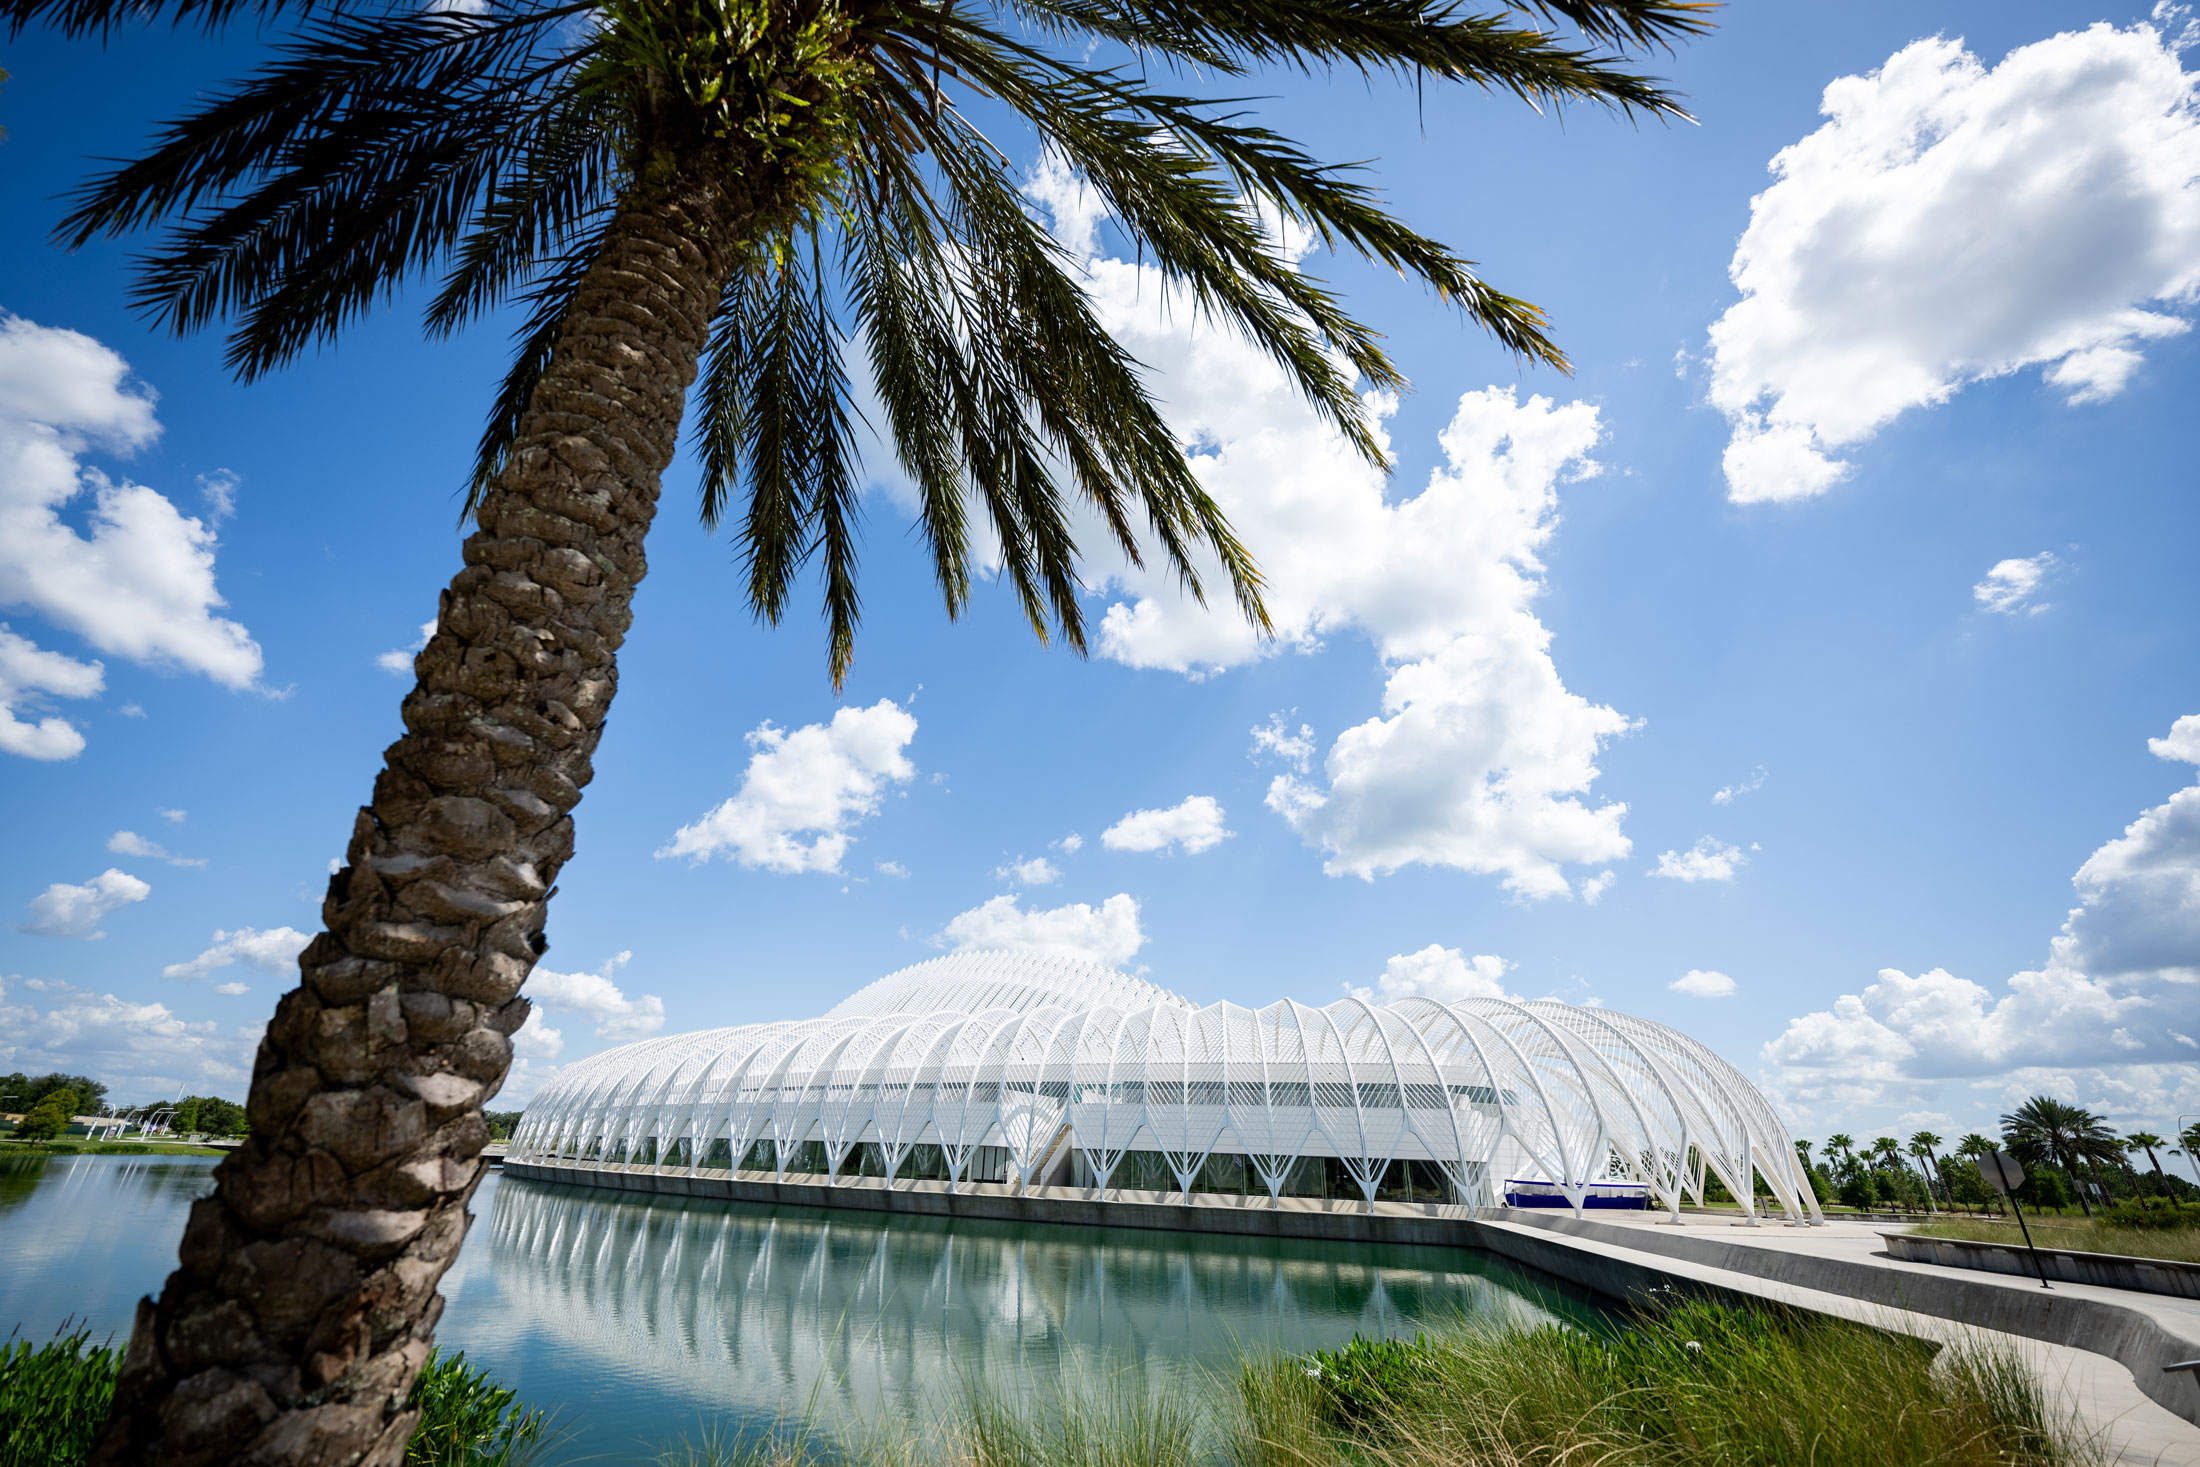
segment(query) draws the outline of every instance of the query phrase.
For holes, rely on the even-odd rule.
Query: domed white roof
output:
[[[1097,1007],[1138,1008],[1161,1004],[1192,1006],[1180,996],[1082,956],[1038,950],[975,950],[955,953],[895,971],[869,985],[826,1012],[827,1019],[900,1013],[977,1012],[1004,1010],[1021,1013],[1045,1007]]]
[[[1103,1191],[1127,1153],[1157,1153],[1187,1193],[1210,1154],[1235,1155],[1276,1196],[1303,1157],[1331,1158],[1371,1201],[1393,1161],[1436,1166],[1457,1198],[1491,1205],[1512,1177],[1554,1183],[1578,1207],[1591,1186],[1623,1174],[1676,1210],[1684,1193],[1701,1197],[1708,1170],[1749,1208],[1761,1175],[1790,1217],[1819,1215],[1786,1129],[1753,1084],[1703,1045],[1665,1026],[1600,1008],[1483,998],[1444,1003],[1417,996],[1382,1005],[1351,997],[1317,1008],[1284,999],[1256,1010],[1228,1003],[1203,1006],[1085,958],[1040,952],[963,952],[903,969],[876,981],[817,1019],[667,1035],[571,1063],[528,1106],[509,1153],[518,1162],[572,1163],[573,1179],[644,1156],[650,1166],[734,1166],[761,1144],[782,1174],[796,1148],[813,1147],[834,1178],[859,1147],[891,1177],[918,1146],[938,1147],[951,1187],[984,1147],[1024,1185],[1074,1150]]]

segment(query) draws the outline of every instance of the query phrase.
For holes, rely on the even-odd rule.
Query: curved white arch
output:
[[[1765,1097],[1734,1067],[1691,1038],[1646,1019],[1548,1001],[1406,999],[1387,1005],[1350,997],[1320,1008],[1285,1000],[1261,1008],[1202,1005],[1084,959],[1035,952],[969,952],[889,973],[819,1018],[656,1037],[568,1065],[529,1105],[509,1151],[515,1161],[739,1168],[754,1146],[768,1143],[776,1176],[805,1145],[835,1182],[860,1154],[870,1174],[897,1175],[920,1148],[934,1147],[949,1186],[961,1185],[981,1150],[990,1148],[989,1177],[1026,1187],[1077,1162],[1104,1193],[1134,1147],[1156,1151],[1177,1192],[1187,1196],[1212,1159],[1276,1199],[1307,1158],[1329,1160],[1369,1203],[1399,1162],[1434,1167],[1456,1202],[1489,1207],[1508,1176],[1554,1183],[1577,1210],[1593,1184],[1626,1176],[1672,1211],[1716,1174],[1754,1218],[1756,1176],[1791,1220],[1823,1220],[1787,1132]]]

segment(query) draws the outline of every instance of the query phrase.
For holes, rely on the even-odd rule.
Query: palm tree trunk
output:
[[[504,470],[486,497],[402,710],[406,732],[391,748],[323,905],[325,929],[301,956],[302,985],[284,996],[259,1048],[248,1104],[251,1137],[216,1169],[215,1193],[195,1205],[164,1293],[141,1304],[97,1462],[115,1467],[281,1463],[289,1467],[396,1467],[416,1417],[405,1402],[442,1308],[436,1286],[460,1249],[489,1133],[480,1111],[508,1074],[511,1036],[530,1009],[518,991],[543,950],[546,906],[573,847],[572,811],[591,776],[663,471],[673,457],[684,403],[748,213],[716,185],[658,184],[629,194],[577,295]]]

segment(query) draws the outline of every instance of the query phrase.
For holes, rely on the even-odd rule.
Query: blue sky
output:
[[[1602,1002],[1695,1032],[1761,1080],[1801,1131],[1978,1127],[2036,1088],[2160,1131],[2200,1105],[2200,534],[2188,407],[2200,389],[2200,130],[2188,14],[2067,4],[1742,5],[1660,68],[1688,95],[1698,126],[1638,126],[1585,110],[1547,118],[1497,96],[1264,77],[1260,107],[1326,157],[1366,160],[1403,214],[1551,313],[1576,374],[1524,369],[1419,293],[1347,261],[1305,254],[1383,332],[1415,386],[1383,419],[1397,465],[1387,484],[1353,462],[1242,347],[1170,307],[1070,179],[1022,144],[1034,207],[1090,256],[1089,285],[1272,578],[1283,638],[1266,647],[1105,558],[1091,562],[1094,657],[1038,648],[997,587],[957,626],[941,615],[890,472],[867,501],[865,623],[845,695],[834,698],[808,608],[769,632],[743,614],[735,547],[696,526],[691,461],[674,464],[609,729],[557,903],[512,1097],[578,1056],[639,1033],[812,1015],[873,976],[961,943],[1058,943],[1098,954],[1201,1001],[1496,992]],[[497,323],[447,344],[422,340],[416,294],[265,382],[231,382],[217,336],[165,337],[129,309],[129,245],[60,252],[48,240],[67,188],[247,63],[253,45],[151,33],[96,49],[28,35],[8,47],[0,116],[0,658],[0,1066],[86,1068],[126,1097],[241,1088],[251,1051],[396,721],[411,647],[456,562],[456,491],[505,348]]]

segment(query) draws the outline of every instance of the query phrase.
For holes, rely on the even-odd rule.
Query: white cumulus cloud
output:
[[[2037,614],[2050,609],[2046,604],[2033,600],[2045,577],[2058,563],[2053,553],[2042,552],[2034,557],[2005,559],[1995,564],[1972,589],[1975,602],[1987,612],[2008,615],[2021,613]]]
[[[189,980],[198,979],[242,961],[278,977],[293,972],[300,954],[311,941],[311,935],[287,926],[263,930],[245,927],[231,931],[216,929],[208,947],[195,957],[184,962],[168,965],[163,970],[163,978]]]
[[[1850,469],[1837,454],[1867,440],[1904,411],[1943,403],[1966,384],[2036,366],[2071,403],[2117,394],[2140,364],[2144,344],[2189,329],[2179,314],[2200,286],[2200,118],[2194,106],[2195,78],[2154,28],[2098,25],[2019,48],[1989,69],[1957,39],[1934,37],[1905,46],[1875,72],[1831,82],[1820,105],[1827,123],[1771,160],[1776,182],[1757,197],[1729,270],[1742,298],[1710,329],[1711,400],[1733,424],[1724,467],[1734,501],[1792,500],[1826,491]]]
[[[629,950],[616,954],[594,973],[564,973],[537,966],[524,986],[524,995],[539,1006],[576,1013],[593,1022],[596,1037],[616,1041],[640,1039],[661,1030],[666,1019],[663,1001],[657,996],[628,997],[614,979],[632,958]]]
[[[1715,970],[1692,969],[1668,985],[1669,990],[1689,996],[1704,998],[1719,998],[1731,996],[1737,990],[1737,984],[1731,976]]]
[[[376,666],[394,675],[405,676],[413,672],[414,661],[418,653],[423,650],[438,627],[438,619],[432,619],[420,625],[417,639],[407,647],[385,651],[376,657]]]
[[[0,623],[0,751],[46,762],[73,758],[86,747],[83,734],[63,717],[43,711],[43,695],[76,698],[95,697],[104,687],[102,664],[83,662],[40,648]],[[33,721],[16,717],[19,710],[29,712]]]
[[[1504,988],[1501,978],[1511,965],[1495,955],[1466,956],[1462,950],[1433,944],[1417,952],[1392,956],[1372,987],[1343,986],[1348,993],[1366,1002],[1390,1002],[1417,996],[1444,1003],[1476,998],[1513,998]]]
[[[179,867],[202,867],[207,864],[204,858],[185,857],[172,854],[159,844],[132,831],[120,830],[109,838],[107,849],[112,853],[147,859],[157,859]]]
[[[1739,868],[1747,862],[1747,855],[1739,847],[1723,844],[1710,836],[1704,836],[1688,851],[1667,851],[1661,854],[1649,875],[1691,883],[1703,881],[1731,882]]]
[[[2190,1063],[2200,971],[2200,782],[2147,811],[2089,857],[2072,879],[2079,898],[2039,969],[2014,974],[2000,992],[1937,967],[1915,975],[1888,967],[1858,993],[1840,996],[1830,1008],[1797,1017],[1763,1051],[1782,1090],[1800,1100],[1859,1104],[1908,1099],[1951,1077],[2021,1089],[2048,1071],[2087,1075],[2087,1095],[2144,1091],[2200,1095],[2200,1067]],[[2149,746],[2164,757],[2200,763],[2200,716],[2188,716]]]
[[[1146,940],[1140,925],[1138,902],[1128,894],[1118,893],[1096,907],[1083,902],[1050,909],[1022,909],[1015,895],[1000,895],[951,919],[934,941],[937,945],[963,949],[1034,949],[1082,956],[1113,967],[1127,964]]]
[[[679,829],[657,856],[702,859],[728,855],[744,866],[784,873],[836,872],[853,838],[849,826],[878,812],[886,787],[912,779],[916,769],[903,752],[918,730],[915,717],[889,699],[869,707],[840,709],[829,723],[810,724],[788,732],[767,722],[748,735],[753,753],[738,792],[697,821]]]
[[[138,878],[113,867],[81,884],[55,882],[29,903],[29,919],[16,929],[29,934],[94,941],[106,935],[99,927],[105,917],[124,906],[144,900],[150,895],[151,886]]]
[[[180,1085],[209,1090],[217,1084],[233,1095],[249,1076],[253,1053],[263,1025],[224,1027],[213,1021],[185,1021],[161,1003],[137,1003],[52,980],[0,978],[0,1068],[36,1073],[55,1071],[87,1074],[108,1084],[118,1093],[171,1094]]]
[[[1732,804],[1735,799],[1760,789],[1766,781],[1767,771],[1759,765],[1749,779],[1720,789],[1711,796],[1712,803],[1723,806]]]
[[[1316,738],[1310,725],[1301,723],[1295,733],[1291,731],[1285,721],[1285,715],[1279,712],[1266,723],[1250,730],[1253,741],[1251,756],[1272,758],[1287,765],[1302,775],[1308,772],[1311,760],[1316,750]]]
[[[151,392],[131,380],[124,359],[89,336],[0,315],[0,605],[29,609],[108,654],[203,674],[232,689],[253,687],[262,669],[261,650],[241,624],[214,614],[225,604],[215,585],[215,520],[231,501],[211,492],[207,518],[188,517],[156,490],[114,478],[80,460],[95,447],[128,456],[159,436]],[[56,717],[23,724],[7,711],[26,692],[85,697],[99,689],[100,667],[0,641],[0,748],[38,758],[68,758],[82,746],[81,736]],[[89,497],[84,533],[63,516],[76,502]]]
[[[1043,856],[1026,860],[1020,857],[996,869],[995,874],[999,879],[1012,881],[1023,886],[1036,886],[1052,884],[1060,879],[1061,871]]]
[[[1141,809],[1128,814],[1102,832],[1101,842],[1107,849],[1138,852],[1162,851],[1175,848],[1191,854],[1205,852],[1233,834],[1226,826],[1224,810],[1212,796],[1191,796],[1174,806],[1161,809]]]
[[[1601,431],[1594,405],[1518,399],[1509,387],[1466,393],[1440,440],[1447,459],[1418,494],[1394,498],[1388,478],[1362,461],[1263,354],[1164,287],[1159,273],[1130,261],[1093,257],[1092,194],[1051,161],[1030,181],[1031,196],[1054,214],[1057,236],[1082,256],[1100,320],[1145,365],[1195,471],[1262,565],[1276,638],[1264,643],[1219,595],[1204,609],[1185,596],[1157,561],[1143,570],[1116,563],[1108,580],[1121,594],[1103,615],[1098,650],[1123,664],[1205,677],[1282,652],[1313,652],[1335,637],[1364,635],[1389,674],[1379,715],[1340,733],[1316,775],[1282,774],[1266,802],[1324,856],[1327,871],[1369,878],[1417,863],[1498,875],[1514,892],[1539,897],[1567,892],[1564,863],[1602,864],[1628,854],[1620,804],[1584,804],[1601,744],[1632,726],[1623,716],[1565,688],[1532,605],[1543,584],[1538,553],[1556,527],[1557,485],[1597,472],[1589,453]],[[1394,402],[1370,398],[1377,417],[1388,417]],[[1278,247],[1294,255],[1308,242],[1290,237]]]

